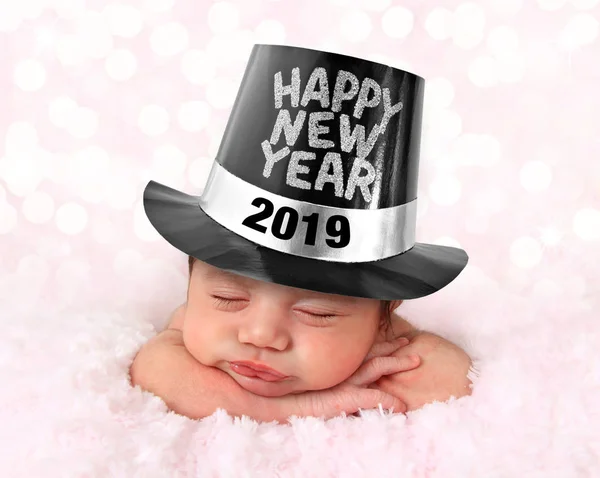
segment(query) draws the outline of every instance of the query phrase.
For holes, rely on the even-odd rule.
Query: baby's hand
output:
[[[421,359],[421,366],[412,370],[383,376],[376,381],[370,388],[386,392],[397,397],[406,403],[408,412],[414,410],[434,401],[446,402],[452,395],[457,398],[471,394],[471,383],[467,376],[471,365],[471,360],[465,352],[454,344],[436,335],[428,333],[421,333],[414,337],[408,345],[393,353],[396,358],[406,357],[416,353]]]
[[[362,409],[368,409],[377,408],[378,404],[387,409],[392,409],[396,412],[405,412],[407,407],[398,397],[380,390],[368,389],[369,385],[386,375],[415,369],[420,363],[419,357],[411,354],[403,354],[397,357],[390,354],[406,346],[410,342],[406,338],[401,338],[393,341],[377,344],[373,347],[363,363],[353,375],[337,386],[324,390],[306,392],[270,399],[274,403],[279,403],[284,406],[289,415],[306,416],[319,416],[327,418],[337,416],[342,412],[353,414]]]

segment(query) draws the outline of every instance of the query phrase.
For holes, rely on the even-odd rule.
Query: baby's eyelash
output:
[[[316,318],[317,320],[328,321],[333,319],[337,316],[333,315],[321,314],[315,314],[303,311],[299,311],[303,314],[311,316],[312,318]]]
[[[243,299],[234,299],[226,298],[218,296],[211,296],[214,300],[214,304],[218,306],[221,305],[228,305],[235,302],[242,300]]]

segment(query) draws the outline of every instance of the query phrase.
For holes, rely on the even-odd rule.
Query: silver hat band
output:
[[[257,244],[285,253],[315,259],[350,263],[376,261],[402,253],[414,246],[415,239],[417,200],[398,206],[380,209],[352,209],[324,206],[295,200],[266,191],[243,180],[232,174],[215,161],[203,193],[199,200],[199,205],[206,214],[229,230]]]

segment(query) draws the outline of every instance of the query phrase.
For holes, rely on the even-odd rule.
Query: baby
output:
[[[166,329],[142,347],[131,366],[131,383],[160,396],[171,410],[191,418],[203,418],[221,407],[234,416],[246,415],[258,420],[285,422],[290,415],[332,417],[344,412],[352,415],[362,409],[381,407],[401,412],[415,410],[432,401],[441,401],[470,394],[471,387],[468,375],[471,362],[467,354],[457,346],[436,335],[419,331],[400,318],[392,319],[391,314],[403,301],[385,301],[321,293],[261,281],[227,272],[190,257],[190,276],[186,303],[174,312]]]

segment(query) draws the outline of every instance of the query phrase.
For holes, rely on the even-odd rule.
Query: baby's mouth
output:
[[[279,382],[285,380],[287,376],[276,375],[265,370],[258,370],[246,364],[233,362],[229,362],[230,368],[236,373],[243,376],[251,378],[258,378],[265,381],[270,382]]]

